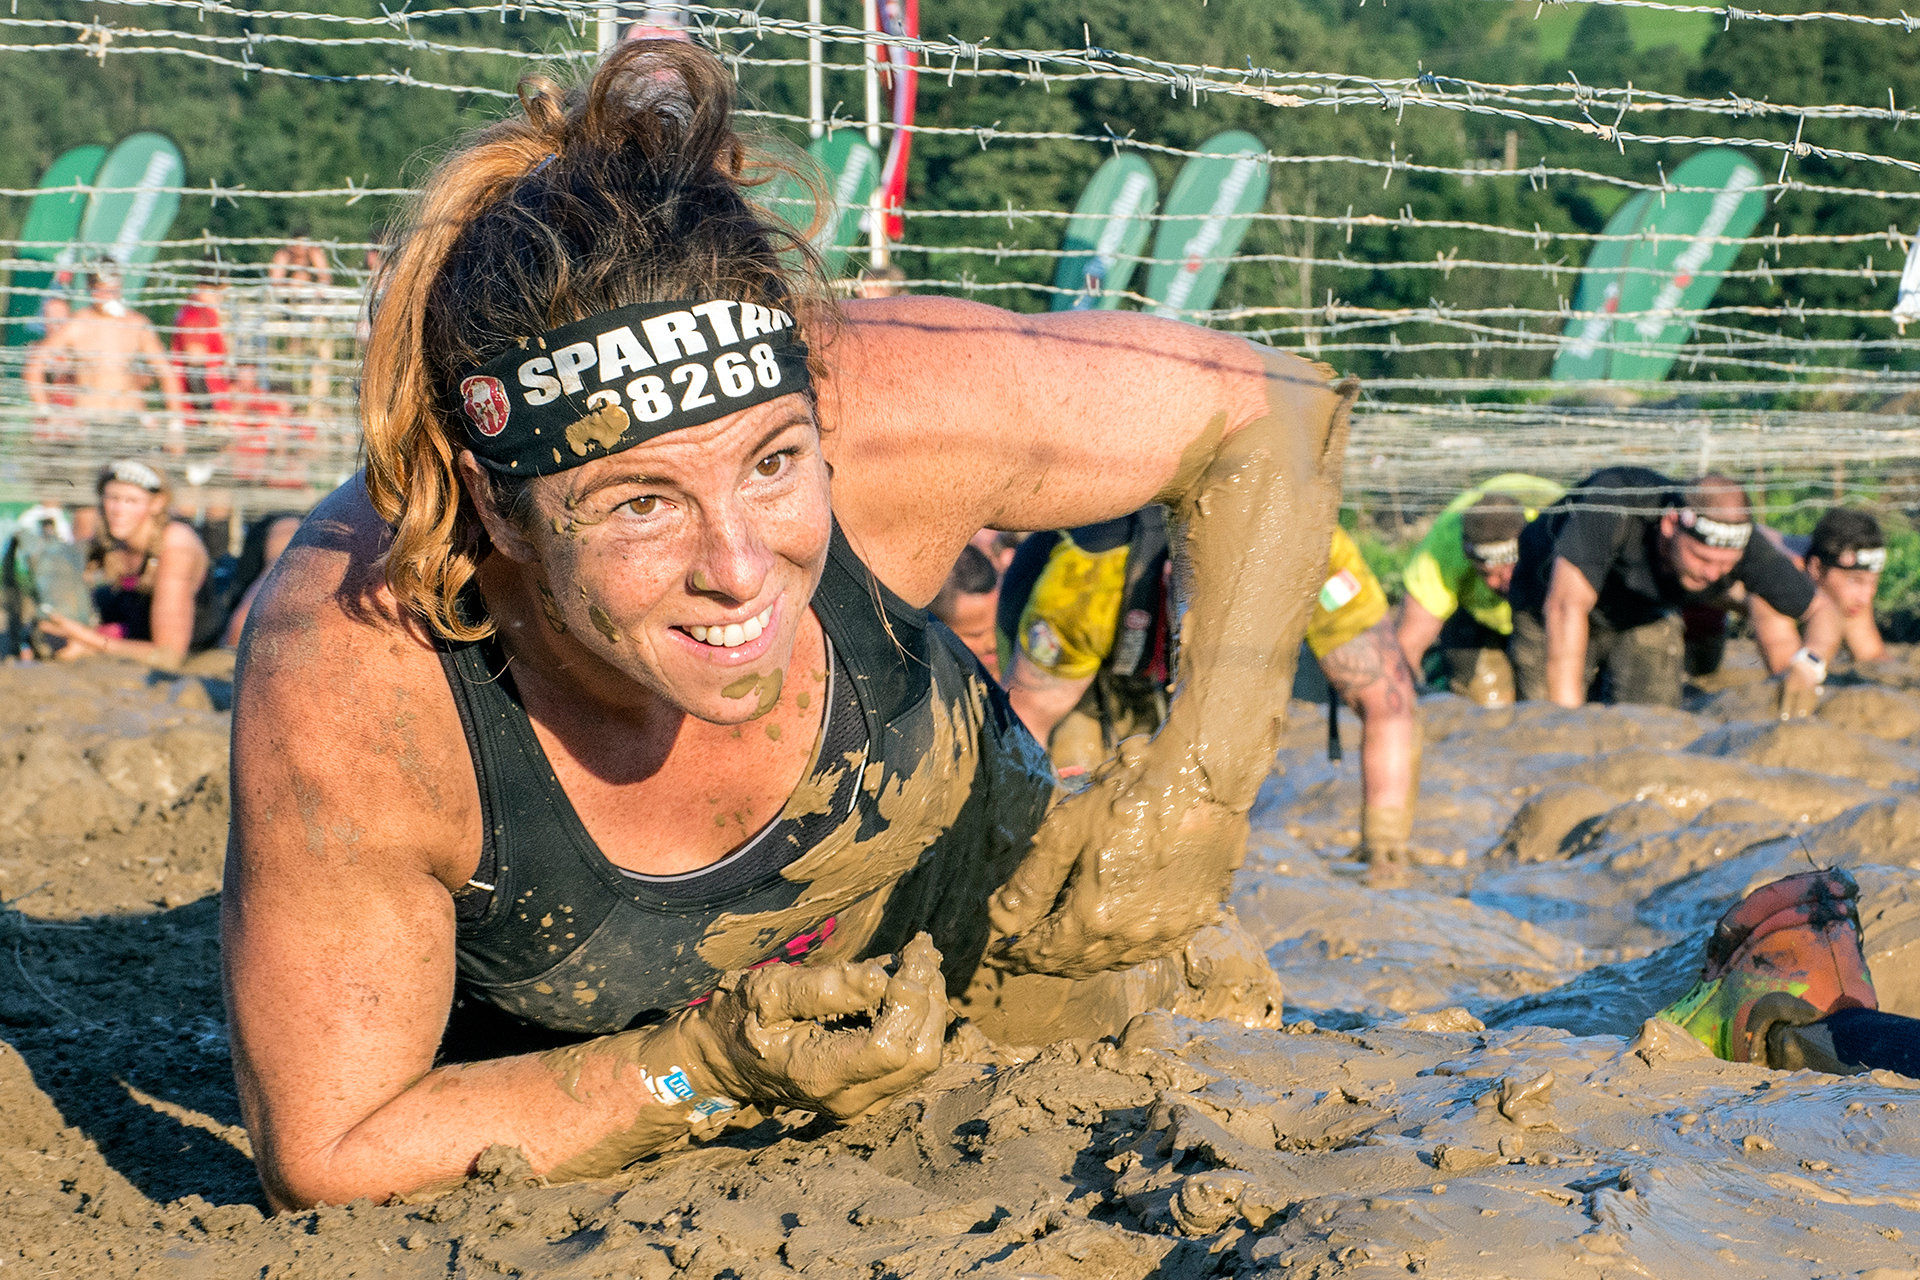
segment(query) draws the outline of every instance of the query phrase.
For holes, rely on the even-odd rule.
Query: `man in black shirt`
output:
[[[1683,678],[1684,634],[1679,611],[1690,604],[1720,599],[1734,583],[1768,607],[1749,610],[1763,652],[1780,683],[1782,716],[1810,713],[1841,635],[1835,608],[1769,539],[1755,536],[1748,498],[1737,482],[1712,474],[1684,486],[1644,467],[1614,467],[1595,472],[1523,531],[1510,597],[1514,613],[1513,659],[1519,696],[1580,707],[1600,673],[1612,702],[1678,705]]]

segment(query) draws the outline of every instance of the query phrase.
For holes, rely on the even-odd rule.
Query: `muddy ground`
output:
[[[0,1264],[0,1277],[693,1276],[1386,1276],[1920,1277],[1920,1082],[1886,1074],[1844,1079],[1722,1063],[1645,1018],[1691,983],[1706,927],[1750,886],[1816,861],[1849,866],[1861,880],[1868,948],[1885,1007],[1920,1015],[1920,700],[1920,665],[1901,660],[1857,673],[1806,723],[1770,722],[1763,688],[1735,684],[1687,713],[1613,709],[1477,711],[1450,697],[1429,697],[1420,867],[1410,888],[1377,892],[1339,859],[1357,834],[1356,754],[1328,763],[1320,710],[1305,706],[1255,814],[1256,838],[1234,902],[1287,983],[1287,1029],[1261,1032],[1152,1015],[1083,1054],[1063,1044],[1011,1068],[953,1065],[903,1105],[842,1130],[787,1116],[712,1145],[668,1154],[607,1182],[543,1188],[504,1152],[465,1188],[429,1203],[264,1216],[233,1094],[218,981],[217,893],[225,831],[226,686],[216,673],[168,681],[128,669],[0,669]]]

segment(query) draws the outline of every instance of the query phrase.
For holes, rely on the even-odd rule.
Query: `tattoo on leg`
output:
[[[1383,710],[1395,715],[1407,709],[1413,701],[1412,672],[1390,629],[1382,623],[1334,649],[1320,659],[1323,671],[1332,687],[1349,706],[1358,711],[1363,700],[1371,694],[1384,702]],[[1384,681],[1385,688],[1374,691]]]

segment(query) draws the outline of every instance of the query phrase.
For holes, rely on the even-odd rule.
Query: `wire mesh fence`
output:
[[[1889,89],[1887,102],[1778,102],[1758,84],[1712,96],[1566,81],[1502,83],[1428,73],[1393,78],[1297,67],[1181,62],[1097,45],[1090,31],[1082,48],[1000,48],[989,33],[886,38],[918,55],[923,106],[915,124],[877,123],[939,145],[1031,153],[1033,165],[1131,152],[1173,166],[1200,153],[1182,137],[1140,136],[1117,117],[1091,129],[1052,126],[1059,113],[966,119],[968,84],[999,86],[1027,104],[1091,83],[1162,93],[1178,108],[1228,100],[1265,115],[1276,138],[1295,120],[1361,112],[1372,122],[1350,151],[1267,151],[1276,193],[1251,219],[1262,231],[1229,258],[1238,284],[1216,305],[1179,314],[1365,374],[1348,477],[1349,501],[1387,519],[1409,523],[1491,470],[1526,470],[1564,479],[1622,460],[1680,473],[1724,466],[1785,505],[1833,479],[1889,508],[1920,505],[1920,342],[1891,317],[1920,188],[1920,161],[1886,142],[1920,121]],[[86,300],[85,264],[56,244],[0,239],[12,340],[0,348],[0,499],[83,501],[102,462],[125,453],[156,453],[173,463],[192,503],[259,508],[308,505],[358,465],[354,396],[379,219],[409,187],[395,171],[270,190],[206,181],[168,189],[186,201],[263,210],[256,222],[284,233],[181,236],[142,244],[154,257],[132,306],[150,319],[159,357],[47,341]],[[216,0],[116,0],[85,6],[54,1],[0,19],[0,67],[25,59],[154,60],[343,86],[372,84],[508,109],[517,79],[531,69],[582,68],[597,57],[598,23],[621,6],[563,0],[343,14],[246,8]],[[1706,189],[1673,182],[1668,161],[1680,148],[1732,147],[1761,165],[1769,209],[1799,198],[1882,216],[1785,231],[1769,216],[1749,235],[1692,237],[1736,251],[1725,279],[1744,290],[1663,318],[1689,326],[1671,375],[1655,381],[1553,381],[1547,368],[1580,322],[1606,316],[1574,305],[1596,247],[1689,238],[1650,230],[1623,237],[1506,212],[1435,217],[1421,193],[1500,184],[1516,193],[1575,183],[1658,201]],[[902,235],[885,249],[907,272],[905,287],[1040,311],[1053,304],[1068,210],[989,190],[943,207],[909,193]],[[806,21],[799,1],[757,7],[656,3],[735,68],[749,121],[799,147],[811,130],[868,127],[838,104],[814,120],[773,89],[823,46],[830,103],[852,102],[878,40],[856,24]],[[1862,28],[1884,39],[1920,41],[1905,14],[1773,12],[1636,0],[1557,0],[1557,4],[1710,15],[1721,25]],[[1521,156],[1511,130],[1500,158],[1416,155],[1404,122],[1427,115],[1525,132],[1540,154]],[[363,234],[296,237],[297,211],[364,209]],[[1338,205],[1317,208],[1287,175],[1337,174]],[[1644,355],[1662,344],[1616,331],[1599,349]],[[0,207],[18,211],[40,188],[0,188]],[[347,50],[360,69],[317,69],[310,59]],[[1123,258],[1143,271],[1175,262],[1148,249]],[[1139,289],[1120,291],[1122,305],[1149,308],[1156,301]],[[1664,266],[1609,268],[1653,277]],[[1155,230],[1182,216],[1154,212]]]

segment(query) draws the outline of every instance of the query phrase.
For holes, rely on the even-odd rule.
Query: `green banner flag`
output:
[[[1600,242],[1589,259],[1590,272],[1577,293],[1576,310],[1602,314],[1572,321],[1551,369],[1554,380],[1659,381],[1667,376],[1696,323],[1688,314],[1709,307],[1724,274],[1738,255],[1740,245],[1720,241],[1744,238],[1757,226],[1766,205],[1762,174],[1753,163],[1731,148],[1715,148],[1692,155],[1669,175],[1670,185],[1703,190],[1641,194],[1621,207],[1607,225],[1605,235],[1640,235],[1638,240]]]
[[[1175,180],[1154,245],[1145,293],[1154,301],[1153,314],[1169,316],[1211,309],[1236,251],[1249,228],[1251,215],[1265,203],[1270,179],[1265,146],[1253,134],[1231,130],[1212,137],[1198,149],[1202,154],[1187,161]]]
[[[1581,276],[1574,303],[1576,312],[1593,313],[1573,321],[1554,363],[1552,375],[1555,380],[1604,379],[1611,352],[1608,348],[1622,290],[1621,268],[1628,265],[1636,248],[1644,248],[1644,242],[1633,238],[1640,233],[1652,195],[1643,191],[1628,198],[1608,220],[1589,257],[1587,273]]]
[[[124,266],[123,293],[130,305],[140,305],[139,294],[145,280],[145,266],[153,261],[178,211],[180,196],[176,189],[184,183],[184,161],[174,142],[157,133],[143,132],[126,138],[110,152],[95,179],[97,190],[89,204],[77,238],[82,258],[110,258]]]
[[[36,320],[60,265],[69,265],[75,256],[71,241],[78,232],[89,200],[85,192],[65,192],[51,189],[92,183],[108,152],[104,146],[82,146],[65,151],[53,161],[37,185],[42,189],[30,202],[19,236],[24,243],[16,250],[19,259],[50,265],[44,270],[26,266],[16,267],[10,275],[5,342],[15,345],[38,339],[42,329]]]
[[[1131,153],[1112,156],[1098,169],[1083,192],[1065,232],[1062,257],[1056,271],[1051,310],[1113,309],[1130,281],[1150,232],[1150,218],[1158,197],[1157,177],[1145,159]]]
[[[855,128],[843,128],[813,140],[807,150],[807,160],[821,177],[833,207],[819,211],[824,215],[812,242],[831,276],[840,276],[846,269],[850,253],[859,242],[879,174],[878,156]],[[805,185],[789,178],[778,183],[774,194],[765,202],[770,209],[804,232],[816,216],[812,194]]]

